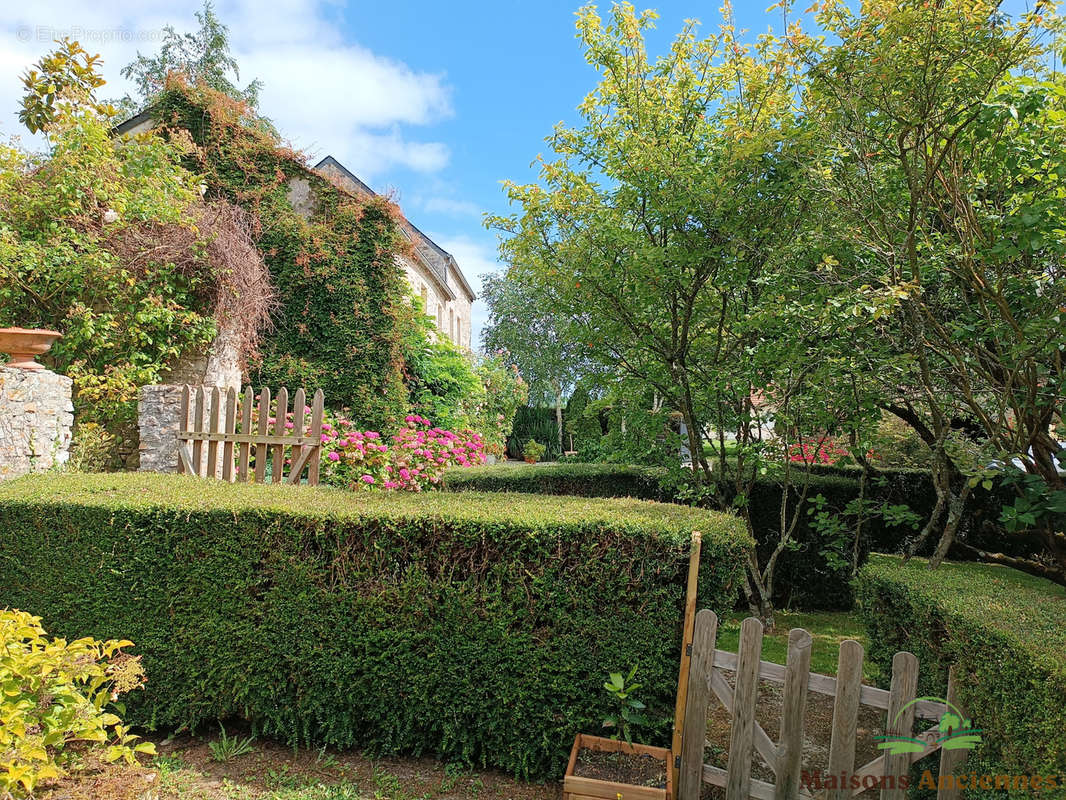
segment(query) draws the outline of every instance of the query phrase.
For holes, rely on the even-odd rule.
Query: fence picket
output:
[[[798,796],[801,773],[804,721],[811,660],[812,638],[810,633],[800,628],[790,630],[786,664],[786,675],[782,705],[782,719],[776,768],[775,800],[793,800]]]
[[[941,749],[939,773],[940,777],[958,774],[967,757],[968,750],[959,748],[960,749]],[[953,665],[949,670],[946,699],[950,705],[958,707],[958,703],[956,675],[956,670]],[[953,782],[950,786],[946,785],[938,790],[937,800],[958,800],[962,795],[962,789]]]
[[[702,782],[704,745],[706,737],[706,722],[711,696],[710,680],[712,672],[718,621],[714,612],[704,608],[696,614],[693,637],[693,650],[690,665],[686,705],[686,716],[682,736],[682,757],[679,786],[679,800],[699,800]]]
[[[231,386],[226,392],[226,411],[224,429],[224,433],[228,436],[235,434],[236,424],[236,416],[237,394]],[[222,453],[223,464],[222,479],[231,483],[233,479],[234,457],[234,444],[232,440],[226,439],[223,444]]]
[[[204,433],[205,415],[205,394],[204,387],[200,386],[196,390],[195,399],[194,426],[193,431],[197,433]],[[203,467],[202,462],[202,440],[198,439],[194,439],[192,448],[193,452],[192,455],[193,473],[198,476],[203,476],[202,471]]]
[[[275,436],[283,436],[288,434],[285,425],[286,418],[288,411],[288,393],[286,388],[282,386],[277,393],[275,419],[273,430]],[[284,476],[284,458],[285,444],[274,444],[273,451],[272,483],[282,483]]]
[[[211,392],[210,397],[209,433],[215,434],[220,432],[220,417],[221,393],[219,387],[214,387]],[[218,476],[217,458],[218,454],[218,442],[212,439],[208,441],[207,456],[207,465],[205,471],[205,476],[214,478]]]
[[[308,462],[309,466],[308,475],[308,484],[316,487],[319,483],[319,470],[321,446],[321,438],[324,410],[324,392],[320,389],[315,392],[312,407],[312,417],[310,433],[312,444],[312,450]]]
[[[757,618],[749,617],[742,622],[738,656],[738,668],[734,693],[733,712],[727,770],[726,800],[746,800],[750,797],[751,781],[751,767],[755,722],[755,709],[758,692],[758,678],[764,626]]]
[[[269,387],[263,387],[259,396],[257,412],[258,416],[257,425],[257,433],[261,436],[266,436],[268,432],[268,422],[271,403],[271,393]],[[258,442],[255,446],[255,483],[264,483],[267,462],[270,448],[266,443]]]
[[[895,654],[892,664],[891,697],[886,722],[886,735],[909,737],[913,736],[914,708],[910,703],[916,697],[918,674],[918,661],[914,655],[904,650]],[[886,779],[881,792],[881,800],[905,800],[907,793],[906,788],[900,786],[898,777],[909,774],[911,761],[909,752],[896,755],[886,752],[884,774]]]
[[[839,647],[837,678],[837,692],[834,703],[832,730],[827,774],[836,775],[854,772],[858,715],[861,702],[862,676],[864,649],[856,640],[845,640]],[[827,791],[826,800],[844,800],[851,796],[851,790],[845,785]]]
[[[252,410],[254,403],[254,393],[251,386],[245,388],[243,395],[241,413],[241,434],[251,434],[252,420]],[[248,478],[251,446],[249,442],[243,440],[239,445],[239,456],[237,478],[238,482],[246,482]]]

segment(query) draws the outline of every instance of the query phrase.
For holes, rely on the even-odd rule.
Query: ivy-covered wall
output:
[[[404,299],[408,291],[395,257],[403,246],[397,225],[400,210],[383,198],[354,198],[306,168],[298,154],[279,145],[272,136],[243,123],[241,106],[220,93],[172,80],[152,111],[157,125],[173,140],[186,142],[188,167],[204,176],[207,197],[224,196],[256,215],[259,227],[257,241],[275,285],[279,306],[272,315],[274,327],[262,337],[260,352],[249,366],[254,384],[325,389],[330,407],[350,409],[352,417],[369,427],[388,428],[405,412],[406,403],[400,335]],[[310,183],[309,205],[295,209],[288,196],[293,178]]]

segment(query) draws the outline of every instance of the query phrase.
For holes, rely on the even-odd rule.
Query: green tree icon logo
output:
[[[892,727],[896,726],[905,710],[915,703],[926,701],[944,704],[947,708],[938,723],[938,736],[934,741],[896,735],[890,732],[874,738],[879,741],[878,748],[884,750],[893,755],[908,753],[920,753],[938,743],[944,750],[972,749],[981,742],[980,730],[972,727],[973,723],[955,706],[942,697],[919,697],[906,704],[896,715]]]

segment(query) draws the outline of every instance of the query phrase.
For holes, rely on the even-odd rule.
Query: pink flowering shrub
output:
[[[830,465],[849,455],[849,450],[836,444],[832,438],[824,437],[815,441],[791,444],[788,449],[788,458],[792,463],[821,464]]]
[[[417,415],[407,415],[404,428],[388,439],[373,431],[359,431],[350,420],[342,418],[323,424],[323,450],[322,471],[324,480],[335,485],[343,485],[353,489],[372,489],[421,491],[439,484],[444,470],[452,466],[466,467],[484,463],[486,459],[486,444],[480,435],[468,429],[458,433],[432,426],[429,420]]]
[[[405,417],[404,427],[392,437],[386,437],[377,431],[360,430],[356,424],[344,416],[335,416],[327,412],[322,423],[320,472],[321,480],[329,484],[354,489],[371,489],[421,491],[439,484],[445,468],[456,466],[464,467],[483,464],[486,460],[489,447],[481,435],[466,428],[458,433],[433,426],[429,419],[412,414]],[[287,432],[295,432],[294,412],[287,412],[283,426]],[[312,409],[305,405],[302,431],[310,431]],[[251,430],[258,430],[258,410],[253,408]],[[291,468],[291,453],[286,449],[285,468]],[[276,418],[272,415],[268,420],[272,431],[275,426]]]

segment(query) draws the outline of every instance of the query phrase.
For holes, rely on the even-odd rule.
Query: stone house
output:
[[[425,310],[434,321],[438,332],[462,348],[471,349],[471,322],[472,306],[476,296],[454,257],[438,245],[405,217],[401,223],[401,232],[412,244],[413,256],[399,256],[398,260],[414,295],[421,297]],[[224,331],[212,352],[190,356],[175,367],[171,382],[240,387],[239,354],[226,351]],[[327,156],[307,171],[324,176],[334,185],[357,197],[376,196],[374,191],[332,156]],[[290,179],[288,198],[296,211],[310,217],[315,201],[311,181],[295,177]],[[155,127],[151,107],[117,126],[114,130],[115,135],[142,133]]]
[[[401,231],[413,246],[414,257],[402,256],[399,261],[414,294],[421,297],[427,313],[434,319],[438,331],[460,347],[469,349],[471,345],[471,309],[476,296],[470,286],[453,256],[444,250],[405,217],[401,224]],[[317,172],[329,176],[335,184],[358,196],[375,194],[370,188],[332,156],[327,156],[313,167]]]

